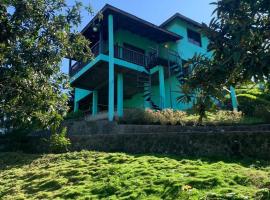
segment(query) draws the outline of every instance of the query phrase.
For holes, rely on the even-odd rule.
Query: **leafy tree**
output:
[[[211,97],[220,98],[220,95],[225,87],[240,85],[250,81],[259,82],[269,80],[270,60],[270,0],[219,0],[211,4],[217,5],[213,14],[217,15],[211,21],[209,26],[204,25],[201,32],[208,37],[210,42],[208,46],[208,51],[212,54],[211,58],[206,55],[197,55],[187,62],[192,65],[194,69],[191,76],[182,87],[184,95],[178,98],[181,100],[191,101],[192,98],[186,98],[193,95],[196,100],[195,107],[201,101],[204,105],[198,111],[202,118],[204,115],[202,110],[208,109],[207,106]]]
[[[182,95],[181,95],[176,99],[180,102],[185,103],[193,102],[193,111],[199,115],[198,123],[202,125],[203,119],[207,117],[206,112],[212,110],[215,104],[223,100],[224,96],[223,90],[222,90],[217,86],[220,84],[214,81],[221,79],[216,79],[216,74],[212,71],[211,61],[209,61],[208,57],[201,55],[196,55],[185,64],[192,67],[193,69],[191,74],[185,79],[184,84],[180,87]],[[207,76],[204,75],[207,74]]]
[[[92,56],[88,40],[78,32],[74,31],[81,21],[81,9],[91,10],[78,2],[71,6],[67,5],[65,0],[2,0],[0,4],[0,107],[0,117],[7,128],[15,130],[41,128],[48,128],[57,119],[67,111],[67,95],[63,92],[68,86],[67,76],[60,72],[60,62],[65,57],[70,57],[82,60],[88,59]]]
[[[246,82],[252,79],[255,81],[264,81],[265,78],[269,78],[270,72],[270,23],[270,0],[220,0],[212,4],[216,5],[216,8],[214,12],[216,16],[210,23],[209,28],[205,27],[204,31],[210,41],[210,45],[208,46],[208,50],[213,52],[213,56],[215,68],[220,69],[224,69],[223,73],[224,77],[223,83],[228,84],[233,84]]]

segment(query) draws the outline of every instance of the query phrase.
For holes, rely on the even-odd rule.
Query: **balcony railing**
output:
[[[142,66],[146,67],[147,65],[147,56],[144,54],[134,50],[128,48],[122,47],[124,46],[115,45],[114,48],[114,57],[120,59]]]
[[[160,59],[164,59],[169,60],[174,63],[178,55],[176,51],[175,56],[172,57],[172,53],[170,53],[171,56],[165,56],[165,57],[160,55],[156,52],[147,55],[143,53],[118,45],[114,45],[114,57],[128,62],[136,64],[141,66],[150,68],[155,65],[158,64],[158,60]],[[108,47],[107,42],[103,42],[101,46],[99,41],[91,48],[93,54],[95,57],[102,53],[103,54],[108,55]],[[76,62],[74,65],[70,66],[69,72],[70,76],[74,75],[89,63],[89,62],[85,63],[81,62]],[[159,52],[163,52],[160,49]]]
[[[98,42],[93,46],[91,48],[92,53],[94,56],[95,57],[102,53],[104,54],[108,54],[108,52],[107,43],[103,42],[101,46],[100,44],[100,41]],[[79,62],[77,62],[71,66],[70,65],[69,71],[69,75],[72,77],[73,76],[84,67],[90,62],[92,61],[90,61],[85,63],[83,62],[77,61]]]
[[[114,57],[119,59],[123,60],[142,66],[146,67],[149,59],[148,60],[148,56],[142,53],[123,47],[124,46],[115,45],[114,48]],[[101,48],[99,41],[98,43],[95,44],[91,49],[92,52],[95,57],[99,55],[100,53],[107,54],[108,54],[108,51],[107,44],[103,43]],[[73,76],[85,66],[90,62],[85,63],[81,62],[76,62],[75,64],[70,67],[69,72],[70,76]]]

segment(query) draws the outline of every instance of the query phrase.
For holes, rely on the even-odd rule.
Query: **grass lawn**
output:
[[[230,200],[251,199],[258,199],[265,200],[270,199],[269,193],[270,185],[270,162],[246,162],[236,161],[232,162],[194,159],[185,159],[177,157],[156,156],[148,155],[131,155],[120,153],[102,153],[87,151],[55,155],[31,155],[16,153],[0,153],[0,199],[150,199],[170,199],[172,200],[179,199],[183,200],[188,199],[226,199]]]

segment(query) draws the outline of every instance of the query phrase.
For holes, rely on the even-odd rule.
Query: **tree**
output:
[[[207,99],[220,99],[224,87],[240,85],[251,80],[258,82],[269,80],[270,64],[270,2],[269,0],[219,0],[213,4],[217,6],[213,14],[217,15],[211,21],[209,26],[204,25],[201,32],[208,37],[210,42],[208,46],[208,51],[212,53],[212,58],[205,55],[196,55],[187,62],[193,67],[193,73],[182,87],[183,94],[179,99],[180,101],[184,100],[188,101],[193,99],[186,97],[193,95],[197,103],[202,102],[206,105],[200,107],[207,110],[209,108]],[[202,111],[198,111],[201,117],[205,116]]]
[[[76,3],[72,6],[67,5],[65,0],[2,0],[0,4],[0,105],[0,117],[4,123],[4,127],[16,130],[28,129],[47,128],[54,124],[56,119],[59,119],[59,115],[63,115],[67,110],[67,95],[63,92],[68,86],[68,81],[67,76],[60,71],[60,63],[63,57],[70,57],[85,61],[91,58],[92,54],[89,46],[90,42],[78,32],[74,31],[81,21],[81,10],[90,8],[82,5],[82,3]]]
[[[220,90],[218,81],[221,80],[216,77],[217,76],[212,69],[212,64],[211,60],[207,57],[202,55],[196,55],[186,63],[187,67],[192,65],[192,72],[189,76],[184,79],[184,84],[180,86],[181,91],[182,95],[177,98],[177,101],[184,103],[193,102],[193,111],[199,115],[198,123],[202,125],[203,119],[207,117],[206,112],[212,110],[216,104],[220,102],[224,99],[224,95],[223,90]]]
[[[209,26],[204,28],[204,31],[210,41],[210,45],[208,46],[208,50],[213,52],[213,57],[215,68],[224,68],[224,78],[223,82],[226,84],[234,84],[246,82],[252,79],[255,81],[264,81],[265,78],[269,78],[270,68],[270,19],[270,0],[220,0],[212,4],[216,5],[215,13],[217,17],[212,19]]]

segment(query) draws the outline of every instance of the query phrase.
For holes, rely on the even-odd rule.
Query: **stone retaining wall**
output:
[[[72,151],[91,150],[113,152],[141,153],[168,154],[184,156],[196,156],[229,158],[233,157],[266,159],[270,161],[270,125],[242,126],[221,126],[199,127],[166,126],[158,125],[119,125],[116,123],[109,123],[105,121],[94,122],[78,121],[67,121],[64,125],[68,127],[68,135],[72,141]],[[40,138],[48,136],[48,132],[43,132],[31,136],[21,144],[28,152],[43,152],[47,147],[41,142]],[[2,142],[0,137],[0,152],[8,141]]]
[[[73,150],[80,150],[84,149],[102,151],[117,152],[140,153],[172,154],[186,156],[230,157],[248,157],[264,159],[270,159],[270,125],[238,126],[225,126],[191,127],[155,125],[119,125],[116,123],[109,123],[104,121],[94,122],[89,122],[82,121],[78,122],[65,122],[68,129],[69,136],[73,143]]]
[[[84,135],[107,134],[134,134],[134,133],[138,134],[153,133],[175,133],[198,132],[249,132],[256,131],[265,132],[270,131],[270,124],[262,125],[245,125],[223,126],[183,126],[161,125],[132,125],[118,124],[114,122],[100,121],[93,122],[81,121],[66,121],[63,125],[68,127],[68,135]]]
[[[84,149],[91,150],[115,152],[140,153],[172,154],[176,155],[187,156],[225,157],[240,157],[245,158],[249,157],[263,159],[270,159],[270,132],[259,132],[245,133],[241,132],[233,133],[222,132],[207,133],[169,133],[135,134],[105,134],[89,135],[85,136],[81,135],[76,135],[70,136],[73,144],[73,150],[80,150]]]

